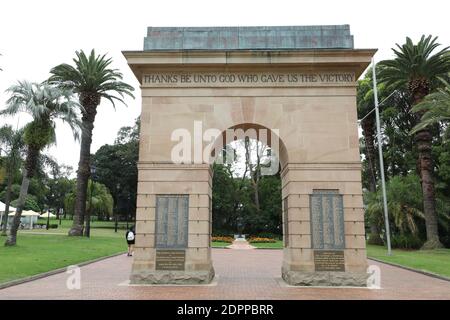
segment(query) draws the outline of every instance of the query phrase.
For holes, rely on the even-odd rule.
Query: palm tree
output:
[[[11,200],[12,185],[14,172],[16,171],[19,164],[21,160],[21,153],[22,153],[24,144],[23,139],[23,129],[15,130],[9,125],[5,125],[0,128],[0,144],[4,146],[3,149],[6,153],[7,187],[5,197],[5,210],[2,223],[3,224],[1,236],[6,236],[8,214]]]
[[[95,182],[89,179],[88,185],[86,206],[87,210],[91,210],[90,205],[92,206],[92,211],[99,215],[107,216],[112,214],[113,207],[114,201],[110,192],[108,188],[103,184]],[[76,200],[76,196],[75,192],[71,192],[65,196],[64,203],[65,211],[69,212],[74,212],[74,208]],[[92,199],[91,196],[91,191],[92,193]]]
[[[76,52],[76,58],[74,59],[75,67],[68,64],[62,64],[55,67],[50,71],[52,75],[49,80],[61,86],[70,88],[79,95],[79,101],[83,107],[82,112],[82,133],[81,140],[80,157],[77,174],[77,184],[75,210],[72,228],[68,231],[70,236],[82,236],[84,227],[84,218],[86,210],[86,205],[88,181],[90,174],[90,151],[92,140],[92,133],[98,106],[103,98],[108,99],[115,107],[114,100],[124,103],[123,98],[125,94],[134,98],[132,92],[134,88],[128,84],[121,81],[123,77],[121,73],[116,69],[111,69],[110,65],[113,61],[105,56],[96,55],[93,49],[88,58],[82,50]]]
[[[20,112],[26,112],[30,114],[33,120],[25,126],[23,139],[27,149],[25,162],[22,174],[22,182],[15,214],[8,238],[4,244],[8,246],[12,246],[16,244],[17,231],[19,226],[22,212],[28,191],[28,187],[31,179],[35,173],[40,153],[46,146],[56,141],[55,132],[55,120],[60,119],[68,124],[72,129],[75,138],[78,138],[78,131],[80,124],[77,112],[79,105],[73,98],[73,93],[71,90],[59,88],[46,83],[38,84],[24,81],[10,87],[7,91],[11,93],[11,97],[7,100],[7,107],[0,114],[5,115],[15,115]]]
[[[424,219],[424,215],[421,210],[422,203],[421,198],[421,188],[419,178],[413,174],[405,176],[396,176],[391,178],[387,184],[387,195],[389,212],[394,226],[402,236],[407,233],[417,236],[419,232],[418,223],[419,221]],[[368,203],[367,210],[369,218],[381,224],[383,214],[382,197],[380,190],[377,193],[371,193],[368,197]]]
[[[439,45],[436,38],[422,36],[418,43],[414,44],[410,38],[406,38],[406,43],[401,46],[397,44],[398,49],[393,49],[396,56],[394,59],[383,61],[380,64],[384,67],[380,73],[380,80],[388,86],[392,88],[398,88],[407,89],[412,97],[412,106],[416,105],[424,99],[430,92],[436,88],[439,82],[439,78],[447,75],[450,70],[450,58],[449,49],[445,48],[435,52]],[[435,188],[433,178],[433,165],[431,153],[432,141],[432,136],[430,128],[424,128],[416,132],[415,139],[419,154],[419,168],[421,180],[423,196],[423,206],[426,224],[427,240],[423,247],[425,249],[431,249],[443,246],[439,240],[437,217],[435,199]],[[423,116],[419,112],[418,117]]]
[[[437,92],[432,93],[425,97],[425,99],[414,107],[412,111],[423,115],[420,123],[415,126],[411,132],[413,134],[414,134],[432,125],[437,124],[443,122],[450,122],[450,84],[443,80],[445,87],[443,88],[439,88]],[[450,132],[449,126],[446,131]]]

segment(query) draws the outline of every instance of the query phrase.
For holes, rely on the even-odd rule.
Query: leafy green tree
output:
[[[63,173],[57,172],[53,177],[47,181],[47,185],[49,189],[46,199],[46,204],[48,208],[53,208],[57,219],[59,219],[60,212],[64,207],[64,202],[66,195],[72,191],[74,187],[75,180],[71,179]]]
[[[244,183],[247,187],[249,183],[242,178],[234,178],[231,165],[222,165],[214,163],[212,167],[213,173],[212,202],[212,216],[213,232],[216,234],[227,234],[237,232],[237,225],[238,211],[239,207],[248,202],[248,195],[242,191],[244,190]]]
[[[256,209],[254,194],[254,184],[248,176],[239,176],[234,173],[232,165],[222,165],[215,163],[213,165],[213,188],[212,211],[213,234],[229,234],[239,232],[250,234],[269,233],[281,235],[282,231],[281,226],[281,180],[279,175],[269,176],[261,176],[258,185],[258,191],[260,202],[260,210]]]
[[[87,196],[86,207],[93,215],[101,216],[106,215],[108,216],[112,214],[113,206],[114,202],[111,194],[106,186],[102,184],[89,180],[89,184]],[[76,190],[72,190],[72,192],[68,193],[65,197],[64,201],[65,209],[69,214],[73,214],[75,206],[76,200]],[[91,195],[91,189],[92,191],[92,198]],[[92,203],[92,209],[90,206]]]
[[[393,176],[400,175],[406,176],[412,170],[416,170],[418,163],[418,151],[413,139],[409,134],[410,129],[414,126],[416,120],[411,112],[411,98],[409,93],[403,90],[396,89],[387,102],[382,107],[381,115],[382,131],[382,144],[385,166],[386,178],[388,179]]]
[[[35,196],[33,195],[28,194],[25,200],[25,202],[23,208],[25,210],[31,210],[37,212],[41,212],[41,208],[42,209],[39,205]],[[17,199],[13,201],[10,203],[14,206],[18,205],[19,199]]]
[[[23,153],[24,142],[23,139],[23,130],[14,130],[10,125],[6,125],[0,128],[0,142],[1,150],[6,153],[5,166],[7,174],[7,184],[5,196],[5,211],[3,216],[2,227],[2,235],[6,236],[8,214],[11,200],[11,196],[14,174],[17,170],[21,161],[21,153]]]
[[[115,199],[116,209],[116,214],[124,216],[128,218],[135,216],[137,191],[137,177],[138,171],[137,167],[139,147],[139,118],[134,126],[121,128],[113,145],[103,145],[95,154],[92,159],[97,169],[96,171],[97,181],[106,185]]]
[[[82,50],[76,52],[76,58],[74,59],[75,67],[68,64],[62,64],[55,67],[51,70],[51,76],[49,81],[57,83],[61,86],[70,88],[79,95],[79,100],[83,108],[81,109],[83,127],[81,139],[80,157],[77,175],[77,192],[74,218],[72,227],[68,234],[72,236],[83,236],[84,217],[86,209],[86,200],[88,180],[90,175],[90,149],[92,141],[92,134],[97,110],[102,98],[109,100],[115,106],[114,100],[124,103],[123,98],[125,94],[134,97],[132,93],[134,88],[128,84],[122,81],[122,73],[115,69],[110,68],[112,60],[104,55],[96,55],[93,49],[88,57]]]
[[[376,122],[374,108],[373,75],[372,70],[369,70],[363,79],[358,81],[357,96],[357,110],[364,140],[361,150],[365,156],[363,160],[363,165],[365,169],[363,172],[368,174],[363,174],[363,185],[371,192],[376,192],[377,186],[377,180],[380,175],[378,169],[377,154],[375,150],[376,145],[375,141],[376,133]],[[368,220],[370,228],[369,244],[381,245],[383,242],[380,236],[380,228],[376,222],[372,220]],[[388,93],[383,84],[378,84],[378,91],[380,100],[383,101],[388,97]],[[381,66],[377,66],[378,73]]]
[[[423,206],[422,191],[419,177],[413,173],[408,175],[392,177],[387,184],[387,192],[388,206],[390,217],[390,225],[393,226],[392,231],[393,235],[406,235],[410,234],[418,238],[426,238],[426,234],[423,229],[423,224],[425,217],[423,211]],[[383,214],[382,199],[382,195],[380,191],[376,193],[370,193],[366,194],[367,210],[368,219],[372,219],[382,227]],[[443,228],[447,229],[449,218],[448,212],[449,206],[438,200],[438,222]]]
[[[405,44],[401,46],[397,44],[397,50],[393,49],[396,57],[394,59],[381,62],[383,68],[380,73],[380,80],[390,87],[395,89],[399,88],[406,89],[410,92],[412,99],[412,106],[416,105],[423,100],[425,96],[435,89],[439,82],[439,77],[445,77],[450,70],[450,57],[448,47],[435,52],[439,45],[436,38],[422,36],[418,43],[414,44],[410,38],[407,38]],[[435,188],[433,178],[433,164],[431,155],[432,149],[432,132],[427,127],[415,133],[415,139],[419,153],[420,173],[423,196],[424,212],[426,219],[427,240],[423,248],[430,249],[443,246],[439,240],[435,202]]]
[[[376,130],[375,117],[373,110],[374,106],[374,103],[372,98],[373,94],[371,74],[367,74],[363,80],[358,81],[357,96],[357,104],[358,118],[363,120],[360,122],[364,139],[364,153],[366,156],[367,165],[369,173],[369,177],[367,185],[370,192],[375,192],[376,190],[377,179],[376,164],[375,141]]]
[[[251,223],[252,230],[248,232],[253,234],[264,233],[270,233],[282,235],[282,209],[281,186],[281,179],[278,174],[271,176],[262,176],[259,186],[259,191],[261,202],[261,209],[257,217],[257,223]]]
[[[55,120],[60,119],[67,123],[72,129],[75,138],[78,136],[78,130],[80,125],[77,112],[78,108],[78,103],[73,100],[73,91],[56,87],[45,83],[38,84],[24,81],[10,87],[7,91],[12,95],[7,101],[7,107],[0,112],[1,115],[15,115],[20,112],[28,112],[32,117],[32,121],[25,126],[24,131],[24,142],[27,148],[20,193],[16,207],[16,212],[5,245],[12,246],[16,244],[17,231],[20,223],[20,219],[27,195],[30,182],[35,173],[36,167],[41,151],[50,144],[55,141],[55,129],[56,125]]]

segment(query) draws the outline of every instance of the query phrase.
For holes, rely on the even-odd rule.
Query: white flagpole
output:
[[[372,57],[373,77],[373,83],[374,97],[376,118],[377,134],[378,145],[379,157],[380,168],[382,189],[383,199],[384,214],[385,226],[387,242],[388,255],[391,255],[391,245],[390,232],[388,211],[385,181],[384,168],[382,149],[381,132],[380,123],[379,108],[377,87],[376,70],[376,65]]]

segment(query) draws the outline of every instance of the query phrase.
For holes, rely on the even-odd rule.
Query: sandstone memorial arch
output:
[[[175,144],[173,133],[180,128],[192,133],[192,141],[200,141],[201,148],[208,144],[196,128],[200,123],[203,131],[212,127],[224,133],[229,128],[243,127],[267,128],[279,137],[279,155],[281,166],[284,247],[281,275],[290,285],[366,286],[367,273],[364,220],[356,104],[356,81],[369,64],[376,49],[355,49],[349,25],[331,26],[241,27],[149,27],[144,42],[144,50],[123,52],[142,89],[142,103],[136,224],[136,247],[130,279],[135,284],[147,283],[198,284],[211,282],[214,276],[211,248],[212,169],[206,160],[193,156],[190,162],[174,163],[172,153]],[[200,147],[193,142],[192,155]]]

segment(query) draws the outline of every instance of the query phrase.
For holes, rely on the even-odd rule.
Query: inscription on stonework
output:
[[[156,197],[156,248],[186,248],[188,241],[188,212],[189,206],[188,202],[189,200],[188,195],[161,195]]]
[[[293,86],[319,84],[337,84],[354,83],[356,74],[347,72],[311,73],[285,73],[275,72],[273,73],[163,73],[145,74],[143,77],[143,84],[151,86],[185,86],[208,85],[248,86],[271,86],[275,85],[282,86]]]
[[[313,249],[345,249],[344,217],[343,198],[338,192],[337,190],[314,190],[310,198],[311,222],[312,243]]]
[[[171,270],[180,271],[185,270],[185,250],[156,250],[156,270]]]
[[[340,250],[341,251],[331,250],[315,250],[314,255],[315,271],[345,271],[345,266],[344,251]]]

